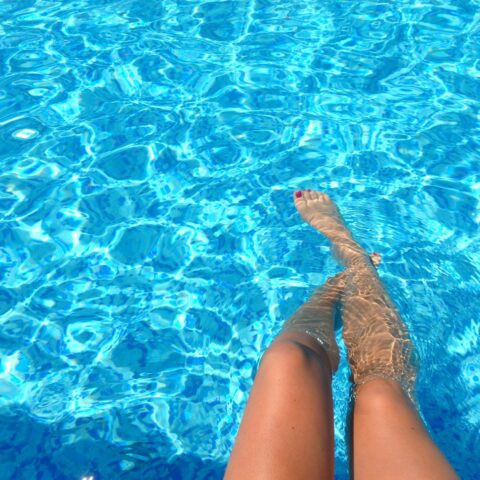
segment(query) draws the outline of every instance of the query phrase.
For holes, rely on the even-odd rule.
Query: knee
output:
[[[375,378],[357,387],[357,391],[355,403],[355,410],[358,412],[365,412],[372,411],[379,412],[384,411],[393,407],[399,403],[404,402],[407,397],[403,391],[399,383],[395,381],[381,378]]]
[[[262,366],[268,370],[273,371],[281,371],[286,373],[304,371],[322,368],[325,361],[328,365],[328,358],[323,358],[318,352],[307,346],[293,340],[277,340],[266,351],[262,359]]]

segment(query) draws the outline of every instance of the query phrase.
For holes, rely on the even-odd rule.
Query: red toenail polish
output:
[[[302,193],[301,191],[297,191],[295,194],[296,197],[298,198],[302,197]]]

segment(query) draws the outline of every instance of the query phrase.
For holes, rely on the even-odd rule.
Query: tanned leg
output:
[[[333,479],[334,465],[334,446],[331,383],[332,371],[338,367],[338,351],[333,332],[334,308],[345,282],[345,274],[339,274],[328,282],[312,296],[310,300],[300,307],[286,323],[282,332],[264,355],[250,396],[226,472],[226,480],[276,480]]]
[[[327,195],[313,191],[296,192],[294,201],[302,217],[331,241],[333,250],[338,259],[346,266],[347,283],[342,296],[344,328],[344,337],[356,390],[353,432],[353,467],[355,480],[454,479],[458,478],[440,451],[432,441],[418,415],[412,401],[416,370],[413,359],[414,351],[407,329],[365,251],[352,237],[335,205]]]

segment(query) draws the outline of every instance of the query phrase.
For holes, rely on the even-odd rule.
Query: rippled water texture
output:
[[[417,396],[432,435],[464,479],[474,479],[480,452],[479,190],[480,1],[370,1],[229,1],[225,2],[121,0],[1,0],[0,5],[0,212],[0,315],[0,452],[2,479],[76,479],[88,474],[97,478],[148,479],[221,479],[260,355],[284,321],[317,285],[340,269],[330,257],[326,241],[300,221],[291,203],[291,191],[300,188],[326,189],[339,204],[358,241],[383,255],[381,274],[407,322],[422,362]],[[349,391],[345,359],[334,381],[337,479],[347,478],[345,422]]]

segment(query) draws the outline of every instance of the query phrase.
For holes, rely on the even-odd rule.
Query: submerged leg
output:
[[[345,285],[346,274],[342,272],[329,280],[311,296],[309,300],[302,305],[288,320],[283,327],[283,332],[302,332],[311,335],[325,350],[328,356],[332,372],[337,370],[339,362],[339,352],[334,333],[334,316],[336,303],[339,299]]]
[[[266,352],[260,365],[226,472],[226,480],[246,479],[299,480],[314,478],[333,479],[334,459],[333,416],[331,390],[332,371],[338,367],[338,352],[333,333],[333,310],[346,276],[339,274],[317,291],[308,302],[300,307],[286,323],[282,332]]]
[[[346,286],[342,296],[344,329],[344,337],[356,390],[356,401],[354,410],[353,453],[354,476],[356,480],[376,478],[381,479],[433,478],[443,479],[458,478],[428,435],[410,399],[413,393],[416,370],[413,360],[414,350],[407,329],[363,248],[354,241],[337,208],[328,196],[320,192],[302,191],[295,195],[295,205],[304,219],[331,240],[334,253],[346,267]]]
[[[457,479],[456,475],[429,435],[419,416],[413,403],[415,375],[414,349],[406,328],[376,272],[363,259],[352,265],[347,272],[347,285],[343,297],[344,338],[356,388],[356,397],[353,419],[353,462],[355,479],[360,480],[373,478],[394,480],[421,479]]]
[[[285,324],[283,328],[284,332],[289,331],[304,332],[309,334],[316,339],[323,346],[327,353],[330,360],[332,371],[336,371],[339,363],[339,353],[334,332],[334,322],[335,308],[343,294],[347,281],[348,275],[348,271],[344,271],[327,280],[325,284],[314,292],[310,299],[301,306],[289,319]],[[381,260],[379,254],[375,253],[369,256],[370,261],[373,267],[378,266]]]

